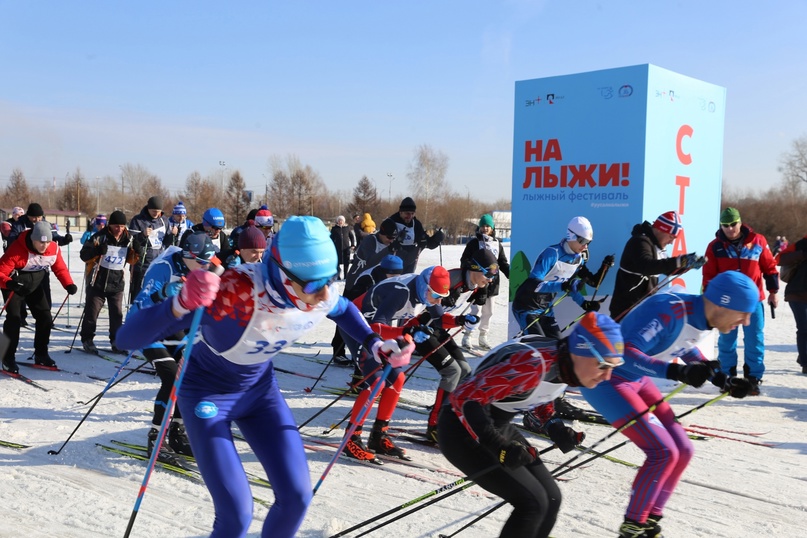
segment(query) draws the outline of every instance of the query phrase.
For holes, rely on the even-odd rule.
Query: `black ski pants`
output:
[[[36,322],[34,342],[34,355],[47,354],[52,325],[52,318],[49,304],[45,295],[45,291],[41,285],[37,285],[32,292],[27,295],[15,293],[9,298],[11,292],[3,288],[2,292],[6,303],[6,316],[3,326],[3,331],[10,341],[4,360],[9,363],[14,361],[16,350],[18,346],[21,326],[23,306],[27,305]]]
[[[97,320],[100,312],[105,302],[107,302],[109,313],[110,326],[109,327],[109,337],[110,341],[114,346],[116,334],[123,322],[123,290],[116,292],[104,292],[90,285],[87,289],[83,318],[80,332],[81,342],[92,341],[96,334]]]
[[[444,456],[456,467],[470,477],[493,466],[492,470],[473,480],[486,490],[500,497],[513,506],[513,511],[501,531],[500,538],[547,538],[555,524],[562,500],[560,489],[549,471],[540,459],[532,464],[514,469],[509,469],[499,463],[493,452],[473,439],[450,406],[444,406],[439,417],[437,430],[439,447]],[[509,438],[525,442],[523,437],[513,428]]]

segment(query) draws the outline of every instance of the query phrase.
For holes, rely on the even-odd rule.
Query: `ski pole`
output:
[[[331,536],[330,538],[338,538],[376,521],[415,504],[426,499],[440,494],[463,484],[472,485],[476,479],[501,466],[496,464],[474,474],[444,485],[438,488],[389,510],[357,524],[350,528]],[[394,521],[394,519],[384,523],[386,524]]]
[[[554,477],[559,477],[566,473],[583,466],[596,459],[602,457],[615,450],[631,442],[628,438],[620,443],[609,448],[601,452],[594,452],[594,456],[576,464],[557,474],[552,473]],[[726,392],[719,395],[687,411],[676,416],[676,421],[688,415],[715,403],[729,394]]]
[[[66,327],[71,327],[70,322],[70,308],[69,299],[70,295],[68,294],[66,298],[68,301],[67,318],[67,323]],[[68,274],[70,270],[70,242],[67,245],[67,262]],[[69,220],[66,220],[66,234],[70,236],[70,225]],[[57,310],[57,314],[54,317],[54,322],[59,313]]]
[[[559,304],[568,294],[568,292],[564,292],[560,296],[538,315],[526,326],[517,333],[513,338],[517,338],[527,333],[528,329],[537,322],[544,316],[553,308]]]
[[[325,469],[322,475],[313,489],[312,495],[315,495],[339,457],[350,438],[355,431],[359,423],[363,423],[372,408],[376,397],[385,383],[387,377],[392,369],[392,365],[388,362],[384,367],[381,375],[374,385],[370,395],[360,412],[360,420],[350,426],[339,445],[335,454]]]
[[[644,410],[637,414],[631,419],[621,426],[594,443],[584,450],[558,466],[550,473],[554,476],[559,476],[558,471],[566,467],[579,458],[591,452],[598,446],[608,439],[620,433],[626,429],[632,426],[640,419],[647,414],[652,412],[662,403],[669,400],[677,394],[684,390],[686,384],[681,384],[668,394],[655,403]]]
[[[311,387],[306,387],[304,388],[305,392],[310,393],[311,393],[318,383],[322,378],[325,372],[330,366],[334,359],[334,358],[333,354],[331,358],[328,362],[325,367],[315,381]]]
[[[303,427],[309,423],[315,418],[321,414],[332,406],[342,398],[351,392],[355,386],[357,386],[363,382],[365,378],[363,376],[361,379],[356,381],[352,384],[344,391],[340,394],[331,402],[321,409],[316,413],[304,422],[298,426],[298,430]],[[367,377],[370,377],[376,373],[382,366],[380,363]]]
[[[122,377],[116,380],[109,388],[113,388],[131,375],[140,371],[144,366],[151,364],[147,361],[142,363],[128,372]],[[85,405],[89,404],[95,400],[102,397],[106,391],[106,388],[105,390],[97,394],[85,402],[83,401],[77,401],[77,403],[81,405]]]
[[[58,455],[70,440],[87,418],[104,395],[111,387],[114,383],[115,380],[131,357],[134,352],[131,352],[122,363],[110,379],[93,404],[85,414],[71,433],[58,450],[49,450],[48,455]]]
[[[66,302],[67,302],[70,296],[69,293],[65,298],[63,302],[52,319],[52,325],[54,324]],[[68,308],[68,325],[67,325],[69,328],[69,305]]]
[[[472,526],[497,510],[503,507],[508,502],[502,501],[495,505],[478,516],[455,531],[450,534],[439,534],[437,538],[451,538],[455,536],[464,530]]]
[[[129,538],[151,475],[155,466],[158,455],[166,434],[167,428],[172,416],[177,397],[177,393],[182,383],[193,345],[204,311],[204,307],[198,307],[195,312],[189,330],[187,339],[188,343],[185,347],[182,361],[178,366],[175,379],[155,443],[156,450],[152,450],[147,466],[146,472],[123,538]]]
[[[79,330],[80,330],[85,313],[85,311],[83,311],[78,322],[76,331],[75,332],[74,337],[72,340],[70,347],[65,353],[68,354],[72,352]],[[85,306],[85,310],[86,310],[86,304]]]

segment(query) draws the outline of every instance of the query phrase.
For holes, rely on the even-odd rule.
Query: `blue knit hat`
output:
[[[320,219],[310,216],[292,216],[286,220],[272,242],[272,255],[290,272],[301,280],[310,281],[331,277],[337,274],[338,262],[336,248],[330,238],[330,233]]]
[[[745,313],[750,313],[756,310],[760,301],[760,292],[758,287],[750,277],[738,271],[728,271],[720,273],[708,283],[704,296],[708,300],[718,306]]]
[[[568,338],[569,350],[572,354],[588,357],[598,358],[598,354],[601,358],[613,357],[622,357],[624,353],[624,342],[619,325],[612,319],[606,315],[594,312],[587,312],[572,330]]]
[[[181,200],[174,206],[172,214],[177,215],[186,215],[187,213],[186,208]]]
[[[380,261],[380,266],[385,269],[388,274],[401,274],[403,270],[403,263],[401,258],[397,256],[393,255],[387,255]]]

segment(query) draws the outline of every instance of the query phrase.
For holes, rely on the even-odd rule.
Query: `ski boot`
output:
[[[57,367],[56,363],[50,358],[47,352],[44,353],[36,354],[35,353],[34,358],[35,365],[44,367],[49,368],[56,369]]]
[[[366,448],[361,438],[361,429],[356,429],[346,444],[343,450],[344,456],[356,460],[376,463],[377,459],[374,453]],[[349,425],[348,430],[351,429]]]
[[[466,349],[470,349],[472,348],[471,339],[471,332],[469,331],[464,331],[461,343],[461,347]]]
[[[9,358],[11,359],[4,358],[2,362],[3,369],[11,374],[19,374],[19,368],[14,357]]]
[[[646,538],[651,535],[646,533],[651,529],[651,525],[647,523],[640,523],[630,519],[626,518],[619,529],[619,533],[618,538]]]
[[[167,439],[163,439],[163,442],[158,451],[157,461],[185,469],[187,468],[187,466],[180,456],[175,453],[168,443]],[[147,453],[150,457],[152,453],[159,435],[159,429],[156,427],[151,427],[148,433]]]
[[[193,457],[193,452],[185,430],[184,424],[177,419],[170,424],[168,434],[168,445],[172,448],[175,453],[187,456]]]
[[[384,421],[376,420],[371,431],[368,443],[368,448],[379,454],[391,456],[410,461],[412,458],[406,455],[405,450],[395,445],[387,434],[389,421]]]
[[[95,345],[92,340],[82,340],[82,346],[84,351],[90,354],[95,354],[96,356],[99,352],[98,349]]]
[[[491,349],[491,347],[488,341],[487,336],[487,332],[485,331],[481,331],[480,329],[478,343],[481,349],[486,351]]]

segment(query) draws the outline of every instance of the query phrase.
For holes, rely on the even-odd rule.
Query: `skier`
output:
[[[112,353],[125,353],[116,346],[116,335],[123,322],[123,298],[125,286],[125,266],[130,255],[132,238],[126,226],[126,218],[124,212],[114,210],[109,219],[109,225],[103,227],[84,241],[80,253],[81,260],[86,263],[85,278],[86,297],[80,332],[81,343],[84,351],[98,355],[98,349],[94,343],[98,316],[103,305],[107,302],[109,313],[109,335]]]
[[[131,315],[118,335],[120,343],[131,350],[191,326],[190,311],[206,306],[198,342],[193,348],[178,401],[201,474],[213,498],[216,514],[211,538],[237,538],[246,536],[253,515],[251,494],[230,429],[235,421],[272,482],[275,501],[263,524],[262,537],[292,538],[300,526],[313,494],[302,441],[293,416],[278,388],[271,359],[327,316],[346,329],[354,339],[364,342],[369,354],[378,362],[387,361],[396,368],[407,365],[413,346],[401,346],[394,340],[384,341],[372,331],[353,304],[339,296],[334,282],[337,254],[324,225],[318,218],[291,216],[273,239],[270,255],[262,263],[244,264],[225,272],[220,282],[215,273],[191,271],[180,293],[171,300]]]
[[[517,288],[512,307],[513,314],[523,333],[541,335],[556,339],[561,338],[560,329],[555,319],[554,306],[558,292],[568,295],[585,311],[599,311],[602,300],[586,300],[581,292],[585,284],[597,288],[605,274],[614,263],[614,255],[606,255],[597,273],[593,274],[585,265],[588,258],[588,245],[593,239],[593,228],[586,217],[576,216],[568,223],[565,238],[559,243],[545,248],[539,255],[528,278]],[[555,402],[554,410],[561,418],[580,419],[584,413],[561,397]],[[543,433],[542,426],[546,417],[534,417],[538,420],[533,422],[529,416],[524,425],[539,433]]]
[[[186,231],[194,226],[193,222],[187,218],[187,210],[183,202],[179,201],[173,208],[172,215],[169,219],[169,225],[172,229],[176,229],[176,233],[172,233],[173,239],[173,244],[178,243],[180,238],[184,235]]]
[[[217,208],[213,207],[208,209],[203,213],[202,222],[193,226],[185,232],[180,241],[179,246],[182,247],[185,241],[192,233],[203,232],[209,236],[214,247],[219,260],[223,261],[227,259],[231,253],[232,249],[228,236],[223,230],[226,226],[224,214]]]
[[[613,318],[618,320],[633,306],[648,295],[658,286],[658,274],[670,275],[683,269],[698,269],[705,263],[705,259],[694,253],[682,255],[672,258],[668,257],[665,248],[671,244],[683,229],[679,216],[674,210],[662,214],[652,223],[645,221],[632,227],[631,238],[627,241],[621,256],[609,312]]]
[[[715,327],[722,334],[747,324],[759,301],[758,289],[751,279],[736,271],[723,272],[713,279],[703,296],[674,292],[656,293],[639,304],[622,320],[621,327],[625,342],[625,364],[615,369],[612,378],[594,388],[581,389],[585,399],[617,429],[635,419],[635,424],[621,432],[646,453],[646,459],[636,476],[624,520],[619,531],[621,538],[653,538],[661,535],[660,522],[665,506],[693,455],[693,446],[684,429],[676,420],[672,408],[662,397],[657,387],[648,376],[671,379],[699,388],[707,380],[734,397],[741,398],[747,395],[751,386],[747,380],[728,376],[719,371],[719,361],[707,361],[697,346]],[[657,406],[652,413],[644,413],[652,404]],[[676,358],[682,359],[684,364],[673,362]]]
[[[449,405],[443,407],[439,417],[438,440],[440,450],[449,461],[467,475],[472,475],[479,486],[501,497],[513,506],[513,511],[502,530],[500,536],[546,538],[554,526],[561,503],[561,493],[554,479],[533,448],[511,422],[515,415],[536,406],[551,402],[568,386],[592,387],[610,378],[613,368],[623,363],[622,355],[623,343],[619,325],[603,314],[589,312],[575,325],[567,338],[557,340],[531,335],[507,342],[493,349],[470,377],[463,381],[449,397]],[[583,435],[575,432],[556,419],[551,430],[552,439],[563,452],[568,452],[583,441]]]
[[[489,250],[493,255],[498,267],[498,272],[494,274],[492,279],[486,287],[485,293],[477,293],[469,313],[480,316],[478,343],[481,350],[487,350],[491,348],[487,335],[494,310],[495,298],[498,294],[500,277],[502,273],[509,279],[510,265],[501,242],[496,236],[493,217],[489,214],[484,214],[480,219],[476,235],[468,241],[460,259],[461,265],[468,261],[476,250],[482,249]],[[471,332],[465,332],[462,339],[462,348],[471,349]]]
[[[103,229],[107,224],[107,217],[103,214],[99,214],[92,219],[91,225],[82,235],[80,239],[80,244],[84,245],[86,241],[96,233]]]
[[[445,329],[461,326],[469,328],[479,322],[477,317],[444,315],[440,301],[449,295],[450,277],[447,270],[440,265],[424,269],[420,274],[407,274],[387,279],[375,285],[360,298],[361,310],[375,331],[387,339],[420,332],[414,339],[417,352],[437,370],[441,377],[434,405],[439,409],[445,394],[452,392],[459,381],[468,375],[471,369],[459,348]],[[346,456],[365,461],[376,461],[375,452],[407,459],[404,449],[396,446],[386,433],[405,380],[404,371],[394,368],[385,381],[385,386],[381,391],[376,417],[366,448],[361,438],[363,426],[362,409],[369,398],[372,386],[380,376],[374,364],[358,353],[359,342],[344,335],[345,341],[353,356],[359,358],[359,365],[364,376],[365,386],[354,404],[349,424],[357,426],[344,448]],[[394,322],[402,323],[404,327],[392,327]]]
[[[132,260],[131,268],[130,291],[129,289],[130,304],[133,303],[142,286],[144,276],[152,262],[170,245],[174,245],[175,227],[169,226],[169,219],[162,214],[162,199],[158,196],[151,196],[138,215],[134,216],[129,223],[129,229],[133,234],[133,246],[137,254],[137,259]]]
[[[190,272],[196,269],[210,270],[216,252],[206,233],[196,232],[185,238],[183,249],[171,245],[160,257],[153,261],[144,278],[143,286],[134,301],[127,317],[127,323],[137,312],[150,308],[178,294],[184,280]],[[175,379],[178,366],[176,356],[178,347],[185,336],[183,332],[177,331],[167,340],[151,343],[141,347],[144,357],[153,364],[161,383],[155,398],[150,428],[147,437],[149,455],[154,448]],[[188,442],[181,410],[177,410],[169,427],[168,434],[158,452],[158,460],[175,465],[183,463],[177,459],[176,454],[193,456],[193,452]]]
[[[49,277],[51,268],[62,285],[69,295],[74,295],[78,290],[62,257],[60,248],[53,239],[50,225],[46,222],[40,221],[33,225],[32,229],[22,231],[0,258],[0,284],[6,307],[6,316],[3,327],[3,332],[9,339],[9,345],[3,358],[3,368],[14,375],[20,373],[15,356],[19,340],[23,304],[27,304],[36,322],[34,342],[34,364],[52,369],[57,366],[48,353],[48,346],[52,325],[50,308],[41,282]]]

